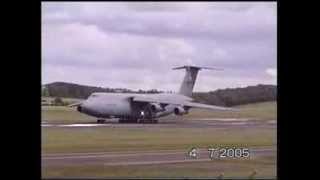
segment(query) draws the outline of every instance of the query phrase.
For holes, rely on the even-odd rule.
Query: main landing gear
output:
[[[146,118],[140,119],[139,120],[135,118],[120,118],[118,122],[121,123],[135,123],[150,124],[154,124],[158,123],[158,120],[156,119],[150,119]],[[97,124],[102,124],[106,123],[106,120],[104,119],[97,119]]]
[[[136,118],[120,118],[118,122],[121,123],[149,123],[154,124],[158,123],[158,120],[153,118],[144,118],[140,119]]]
[[[106,122],[106,120],[104,119],[97,119],[97,123],[100,124],[102,124]]]
[[[139,123],[147,123],[154,124],[158,123],[158,121],[156,118],[155,120],[156,116],[155,112],[152,111],[151,106],[150,107],[149,105],[145,107],[140,113],[140,115],[141,119],[139,119]]]

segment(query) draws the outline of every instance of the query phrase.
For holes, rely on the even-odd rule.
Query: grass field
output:
[[[225,178],[250,178],[254,173],[256,177],[264,178],[262,177],[275,178],[276,170],[275,161],[277,157],[274,156],[270,157],[266,157],[253,160],[246,160],[246,163],[242,160],[227,161],[221,160],[206,162],[198,162],[182,164],[149,165],[131,166],[111,166],[96,165],[84,166],[80,165],[76,166],[52,167],[43,169],[43,175],[46,177],[91,177],[96,178],[107,177],[111,178],[115,177],[119,178],[134,177],[142,178],[155,177],[189,177],[187,178],[196,177],[218,177],[222,175]]]
[[[269,147],[276,148],[276,129],[266,128],[248,129],[250,128],[216,129],[211,128],[205,129],[199,128],[189,129],[179,128],[139,129],[102,127],[104,128],[43,128],[42,133],[42,152],[46,154],[49,153],[66,153],[89,152],[115,152],[169,150],[187,150],[193,147],[203,148],[212,147],[245,147],[250,148],[259,147],[267,148]],[[68,166],[55,166],[43,167],[42,171],[43,177],[98,177],[191,177],[217,177],[222,173],[227,177],[247,177],[255,171],[259,173],[255,177],[275,177],[276,171],[276,154],[272,154],[274,155],[256,159],[244,160],[231,160],[226,161],[220,160],[209,162],[200,162],[176,164],[121,166],[88,165],[83,164]]]
[[[206,148],[210,146],[226,147],[245,147],[249,148],[256,147],[276,147],[277,141],[276,128],[268,128],[262,127],[250,128],[246,127],[234,128],[182,128],[178,127],[164,128],[132,128],[128,127],[114,128],[108,127],[70,128],[65,127],[53,128],[42,127],[42,153],[66,153],[89,152],[102,152],[115,151],[119,152],[136,151],[173,150],[189,149],[191,147]],[[226,161],[221,160],[209,162],[200,162],[176,164],[143,165],[127,166],[81,165],[58,166],[42,167],[42,173],[43,177],[72,177],[148,177],[218,177],[222,172],[225,178],[236,177],[249,177],[254,171],[258,172],[256,177],[275,177],[276,171],[276,153],[275,155],[250,160],[246,161],[242,160]],[[261,103],[238,106],[241,111],[237,112],[212,112],[204,110],[196,109],[191,110],[190,114],[183,116],[184,119],[221,118],[250,118],[263,121],[270,120],[277,120],[276,113],[276,102]],[[75,109],[62,106],[42,106],[42,121],[48,123],[74,123],[95,122],[96,118],[79,113]]]
[[[65,106],[42,106],[42,110],[41,114],[42,118],[42,122],[53,123],[75,123],[80,122],[78,123],[89,122],[95,122],[97,118],[89,116],[79,112],[74,108],[69,107]]]
[[[154,128],[150,129],[114,128],[107,128],[43,128],[42,139],[42,152],[47,153],[92,152],[109,151],[155,150],[168,149],[187,149],[193,146],[206,148],[211,145],[220,146],[252,147],[257,146],[272,146],[276,145],[276,129],[245,129],[241,128],[237,129],[209,129],[196,128],[192,129],[178,128]]]

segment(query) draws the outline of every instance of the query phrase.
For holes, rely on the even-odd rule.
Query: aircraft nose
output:
[[[86,102],[84,102],[80,105],[77,107],[77,111],[82,112],[80,113],[84,113],[90,115],[94,115],[96,114],[94,106],[91,102],[84,101]]]
[[[89,109],[90,111],[90,107],[88,103],[87,102],[83,102],[82,104],[77,107],[77,109],[79,112],[83,112],[86,113]]]
[[[78,105],[80,106],[77,106],[77,111],[82,112],[82,105]]]

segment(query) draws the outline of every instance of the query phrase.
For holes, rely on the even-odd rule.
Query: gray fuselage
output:
[[[177,103],[185,101],[191,101],[192,98],[179,94],[170,94],[166,93],[156,94],[143,94],[121,93],[92,93],[88,98],[88,99],[83,102],[81,106],[79,106],[78,110],[83,113],[100,118],[107,118],[114,117],[119,118],[126,117],[137,118],[141,118],[142,113],[150,103],[138,103],[132,102],[132,97],[146,97],[154,99],[155,102],[157,102],[157,99],[161,99],[162,101],[174,99]],[[175,105],[170,105],[170,104],[163,107],[163,111],[156,113],[155,117],[159,117],[163,116],[168,115],[174,112]]]

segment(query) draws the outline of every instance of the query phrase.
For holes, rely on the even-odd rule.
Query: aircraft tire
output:
[[[102,119],[97,119],[97,123],[100,124],[106,123],[104,122],[107,120]]]

